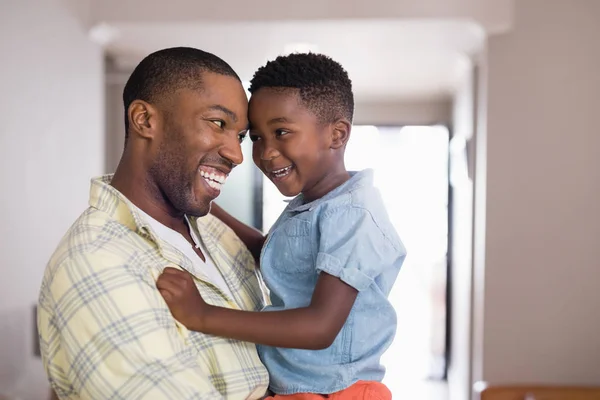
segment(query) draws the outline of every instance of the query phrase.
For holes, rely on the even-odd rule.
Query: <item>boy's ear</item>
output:
[[[351,124],[348,120],[344,119],[338,119],[333,125],[331,149],[336,149],[343,148],[346,144],[349,139],[350,135],[351,128]]]
[[[129,127],[132,133],[134,133],[144,138],[150,139],[155,137],[158,120],[158,110],[150,104],[142,100],[134,100],[130,105],[128,109]]]

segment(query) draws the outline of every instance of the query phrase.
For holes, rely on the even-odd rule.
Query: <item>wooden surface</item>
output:
[[[550,386],[489,386],[479,391],[480,400],[600,400],[600,387],[572,387]]]

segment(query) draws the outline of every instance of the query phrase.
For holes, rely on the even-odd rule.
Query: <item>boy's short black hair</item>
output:
[[[324,123],[331,123],[343,117],[352,123],[354,108],[354,99],[352,89],[352,83],[343,67],[337,62],[325,55],[312,53],[296,53],[284,56],[280,56],[258,69],[251,81],[249,89],[250,93],[254,93],[262,88],[291,88],[298,89],[301,98],[307,108],[317,115],[320,121]]]
[[[186,47],[175,47],[157,51],[144,58],[133,71],[126,84],[123,93],[123,97],[125,124],[125,139],[127,140],[129,131],[128,109],[133,100],[141,100],[152,103],[160,98],[183,88],[200,89],[202,82],[199,74],[207,71],[233,77],[240,80],[238,76],[228,63],[215,55],[198,49]]]

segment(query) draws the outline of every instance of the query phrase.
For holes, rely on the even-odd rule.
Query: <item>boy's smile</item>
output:
[[[269,178],[274,181],[281,181],[283,180],[290,175],[294,168],[293,164],[286,167],[279,169],[269,171],[268,174]]]

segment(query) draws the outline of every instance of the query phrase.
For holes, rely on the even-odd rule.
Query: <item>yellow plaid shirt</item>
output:
[[[47,266],[39,297],[38,323],[43,363],[53,388],[61,399],[158,399],[257,399],[264,395],[268,385],[268,373],[258,357],[255,345],[189,331],[174,320],[155,285],[155,281],[166,266],[179,266],[192,274],[203,297],[210,304],[245,310],[260,310],[264,303],[264,291],[257,274],[252,256],[233,232],[212,216],[192,220],[199,236],[233,294],[233,299],[208,282],[206,276],[175,248],[158,238],[127,199],[109,184],[112,176],[92,179],[89,207],[73,225],[62,240]]]

